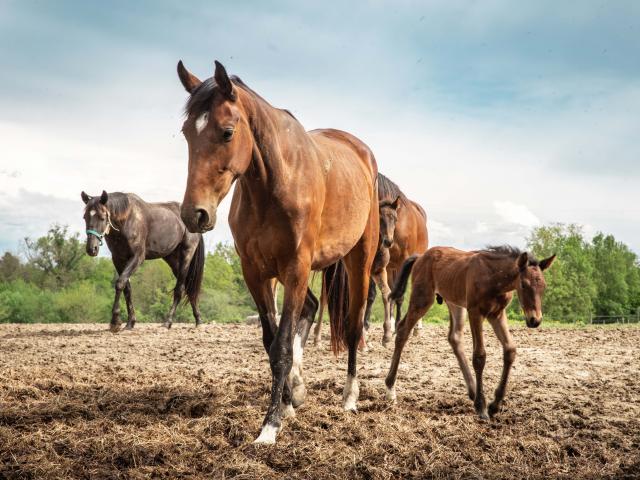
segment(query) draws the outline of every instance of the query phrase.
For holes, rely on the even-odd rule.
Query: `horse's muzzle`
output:
[[[201,206],[183,206],[181,210],[181,217],[187,228],[191,233],[203,233],[211,230],[214,228],[217,218],[215,209],[210,215],[208,210]]]
[[[99,251],[99,247],[98,245],[94,243],[88,242],[86,246],[86,252],[89,256],[93,257],[97,256]]]
[[[532,328],[536,328],[541,324],[542,318],[538,318],[531,316],[526,318],[526,323],[527,327]]]

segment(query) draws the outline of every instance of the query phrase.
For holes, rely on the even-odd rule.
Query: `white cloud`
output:
[[[540,225],[540,219],[524,205],[515,203],[511,201],[495,201],[494,205],[496,212],[501,219],[508,223],[511,223],[529,228],[532,228]]]

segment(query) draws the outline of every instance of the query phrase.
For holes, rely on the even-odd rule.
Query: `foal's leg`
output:
[[[283,309],[279,324],[269,350],[269,357],[272,374],[272,384],[270,404],[265,417],[261,433],[255,443],[275,443],[276,434],[281,429],[282,412],[281,401],[285,400],[284,395],[287,378],[293,362],[293,330],[294,324],[300,316],[305,302],[310,268],[310,262],[303,262],[297,260],[285,270],[284,279],[285,292]]]
[[[393,335],[393,331],[391,323],[391,314],[389,298],[390,290],[388,283],[386,268],[373,278],[381,291],[384,308],[384,322],[383,326],[384,332],[382,340],[382,344],[386,346],[391,343]]]
[[[296,333],[293,340],[293,351],[292,366],[289,375],[289,380],[291,387],[291,394],[292,406],[296,408],[303,404],[305,399],[306,391],[302,374],[303,353],[316,312],[318,308],[318,300],[308,288],[304,305],[296,327]]]
[[[505,393],[510,371],[516,356],[516,348],[511,336],[508,326],[506,313],[504,309],[498,318],[489,319],[492,327],[503,347],[503,369],[499,385],[495,391],[495,397],[493,401],[489,406],[488,413],[492,417],[499,412]]]
[[[473,365],[476,377],[476,392],[474,400],[474,407],[481,419],[485,420],[489,419],[483,388],[483,378],[482,380],[483,371],[486,361],[486,353],[484,344],[483,329],[483,317],[476,310],[469,310],[469,318],[473,341]]]
[[[324,309],[327,301],[326,296],[326,287],[323,280],[321,287],[321,294],[320,298],[318,316],[315,327],[314,332],[314,346],[316,346],[320,343],[321,339],[321,330],[322,326]]]
[[[126,330],[130,330],[134,327],[136,320],[135,312],[132,300],[132,291],[130,281],[127,282],[124,289],[124,293],[127,307],[128,319],[126,326]]]
[[[464,329],[465,313],[465,308],[447,302],[450,319],[450,324],[448,340],[456,357],[464,378],[465,383],[468,391],[468,395],[471,400],[474,400],[476,391],[472,374],[465,355],[463,346],[461,342]]]
[[[392,402],[396,400],[396,393],[395,386],[401,354],[411,331],[417,322],[426,314],[433,304],[435,297],[435,293],[432,287],[427,285],[414,283],[408,310],[406,316],[398,323],[396,331],[395,346],[389,371],[385,381],[387,388],[386,399]]]

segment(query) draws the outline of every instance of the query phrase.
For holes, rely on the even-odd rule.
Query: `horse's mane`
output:
[[[108,194],[108,200],[106,206],[109,211],[109,213],[114,220],[118,220],[121,219],[128,214],[131,205],[128,193],[118,192],[113,192]]]
[[[405,196],[398,186],[398,185],[382,174],[378,172],[378,199],[381,205],[389,204],[393,203],[399,196],[403,201],[406,197]]]
[[[487,246],[484,250],[480,250],[479,252],[491,255],[497,257],[504,257],[513,259],[517,259],[523,252],[523,251],[516,247],[509,245],[499,245],[495,246]],[[534,266],[538,265],[538,260],[534,258],[528,251],[528,261],[529,265]]]
[[[214,97],[217,85],[214,77],[210,77],[202,82],[189,97],[185,105],[184,110],[186,115],[194,114],[196,116],[209,110]],[[229,78],[235,86],[241,88],[245,91],[270,106],[270,104],[241,80],[238,76],[233,75]],[[288,110],[284,109],[283,111],[293,118],[297,120],[295,116]]]

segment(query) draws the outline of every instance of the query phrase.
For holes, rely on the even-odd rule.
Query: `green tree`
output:
[[[22,270],[22,265],[19,258],[9,252],[5,252],[0,261],[0,280],[5,281],[11,281],[16,279],[21,278]]]
[[[77,233],[73,235],[68,233],[68,227],[54,224],[49,230],[46,236],[33,240],[29,238],[24,239],[25,252],[29,263],[40,274],[37,279],[41,286],[56,287],[64,287],[74,280],[74,275],[78,266],[84,255],[84,249]]]
[[[553,224],[535,228],[527,240],[528,249],[538,258],[545,258],[555,253],[558,257],[553,266],[545,272],[547,287],[543,303],[543,310],[546,316],[554,320],[565,321],[587,320],[593,309],[593,302],[596,295],[596,285],[593,277],[594,272],[590,249],[588,243],[584,240],[581,226],[573,224]]]

